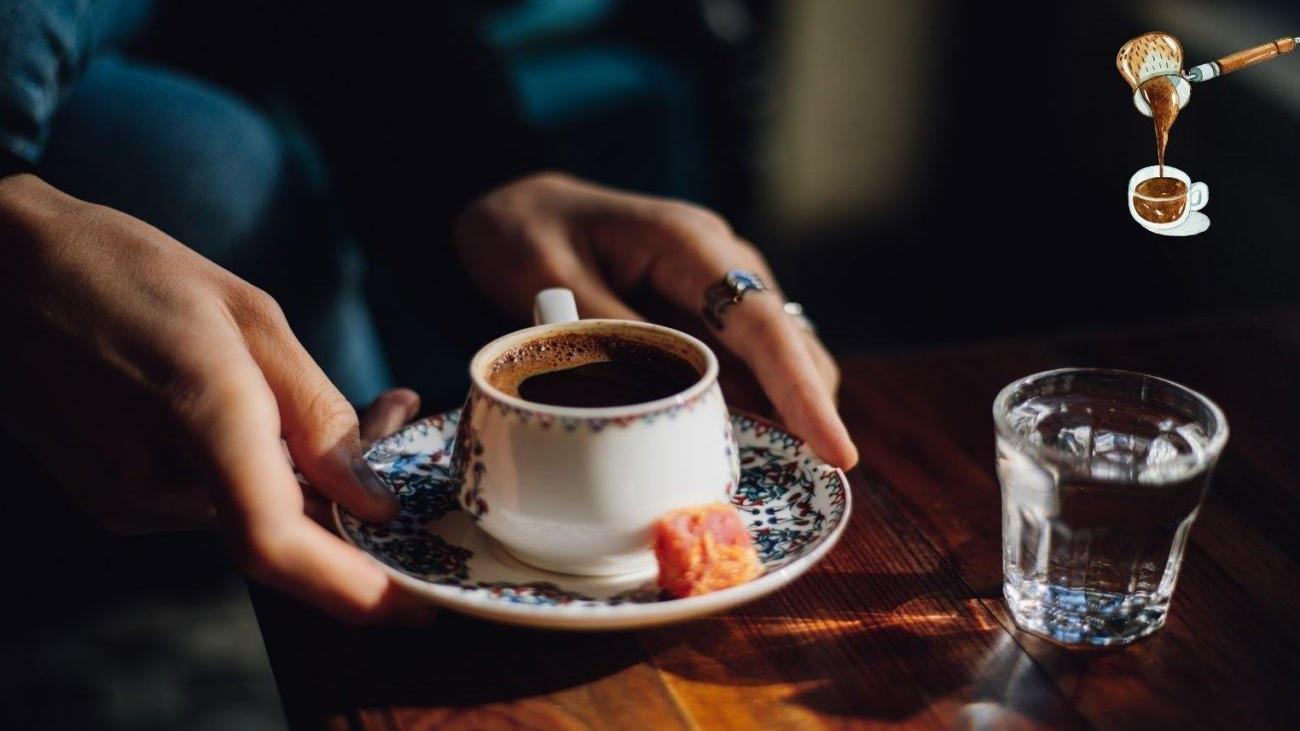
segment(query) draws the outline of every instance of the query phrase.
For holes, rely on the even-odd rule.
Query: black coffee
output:
[[[606,361],[586,364],[561,370],[542,373],[528,377],[518,386],[521,398],[535,403],[579,407],[602,407],[628,405],[649,402],[677,394],[689,387],[694,379],[687,380],[650,363]]]
[[[488,379],[496,388],[534,403],[584,408],[632,405],[662,399],[682,392],[700,379],[700,371],[685,359],[663,348],[611,335],[566,334],[538,340],[504,354],[493,365]]]

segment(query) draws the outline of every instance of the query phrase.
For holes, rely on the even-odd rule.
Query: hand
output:
[[[410,614],[413,600],[401,593],[375,563],[308,518],[305,511],[332,498],[368,520],[385,521],[397,511],[395,498],[362,463],[357,415],[300,345],[273,299],[140,220],[63,194],[29,174],[0,179],[0,241],[4,241],[6,262],[0,273],[0,357],[7,375],[0,384],[4,424],[24,441],[95,517],[112,530],[128,532],[220,525],[240,566],[251,578],[270,584],[350,621],[366,621]],[[383,398],[366,423],[372,436],[413,414],[412,393],[400,393]],[[304,494],[287,462],[281,438],[316,492]]]
[[[619,192],[556,174],[538,174],[504,186],[473,203],[459,219],[455,236],[459,253],[475,283],[506,311],[522,319],[529,315],[534,294],[545,287],[562,286],[573,290],[581,312],[592,317],[642,319],[619,295],[646,284],[665,300],[689,312],[700,312],[706,287],[720,280],[730,268],[753,270],[774,290],[775,296],[751,295],[727,312],[725,327],[715,335],[748,365],[786,423],[828,462],[847,468],[856,463],[858,454],[835,408],[834,397],[839,378],[838,367],[818,339],[800,329],[782,307],[784,300],[765,261],[753,246],[737,237],[718,215],[692,204]]]

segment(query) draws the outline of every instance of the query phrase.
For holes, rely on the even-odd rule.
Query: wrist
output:
[[[6,303],[5,309],[37,283],[46,279],[40,272],[48,270],[61,242],[68,238],[57,233],[68,228],[68,215],[74,211],[77,200],[59,191],[31,173],[19,173],[0,178],[0,256],[4,257],[5,265],[0,267],[0,302]]]
[[[68,210],[68,203],[77,200],[55,189],[32,172],[17,172],[0,178],[0,234],[7,240],[24,240],[37,233],[41,227],[59,213]]]
[[[40,180],[28,172],[20,172],[0,177],[0,234],[8,241],[13,242],[22,238],[28,228],[25,224],[30,218],[28,214],[33,197],[33,184]]]

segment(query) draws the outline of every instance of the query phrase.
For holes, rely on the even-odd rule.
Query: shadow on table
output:
[[[796,593],[773,596],[728,615],[646,633],[658,667],[685,679],[735,686],[786,686],[792,691],[781,702],[799,704],[821,714],[898,721],[937,712],[949,720],[956,713],[980,727],[1031,720],[1071,726],[1075,716],[1061,693],[979,601],[934,587],[947,581],[943,570],[902,574],[867,573],[821,574],[806,577],[800,595],[817,599],[795,603]]]
[[[663,694],[660,679],[646,661],[668,676],[701,683],[708,702],[749,703],[751,695],[836,716],[896,721],[914,718],[965,718],[980,727],[1028,720],[1072,728],[1080,721],[1059,691],[990,613],[983,601],[953,585],[948,567],[901,573],[858,572],[833,559],[786,590],[723,615],[641,632],[565,633],[506,627],[444,612],[430,629],[344,629],[318,614],[277,595],[255,590],[256,604],[292,724],[369,709],[463,709],[491,704],[509,704],[584,686],[602,694],[600,680],[620,674],[617,691],[633,703]],[[747,693],[763,687],[779,692]]]
[[[577,687],[626,670],[645,660],[645,652],[636,635],[629,632],[601,633],[560,633],[497,625],[444,611],[429,628],[346,628],[295,602],[255,587],[255,602],[291,723],[353,713],[356,709],[397,707],[420,708],[460,708],[515,701]],[[320,638],[332,638],[329,646],[320,646]]]

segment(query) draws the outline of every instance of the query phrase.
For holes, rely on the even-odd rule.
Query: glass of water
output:
[[[1018,626],[1061,643],[1105,646],[1124,644],[1154,632],[1164,624],[1188,538],[1216,461],[1228,437],[1228,426],[1220,407],[1196,392],[1165,379],[1127,371],[1071,368],[1038,373],[1009,384],[998,394],[993,407],[997,446],[997,471],[1002,490],[1004,595]]]

